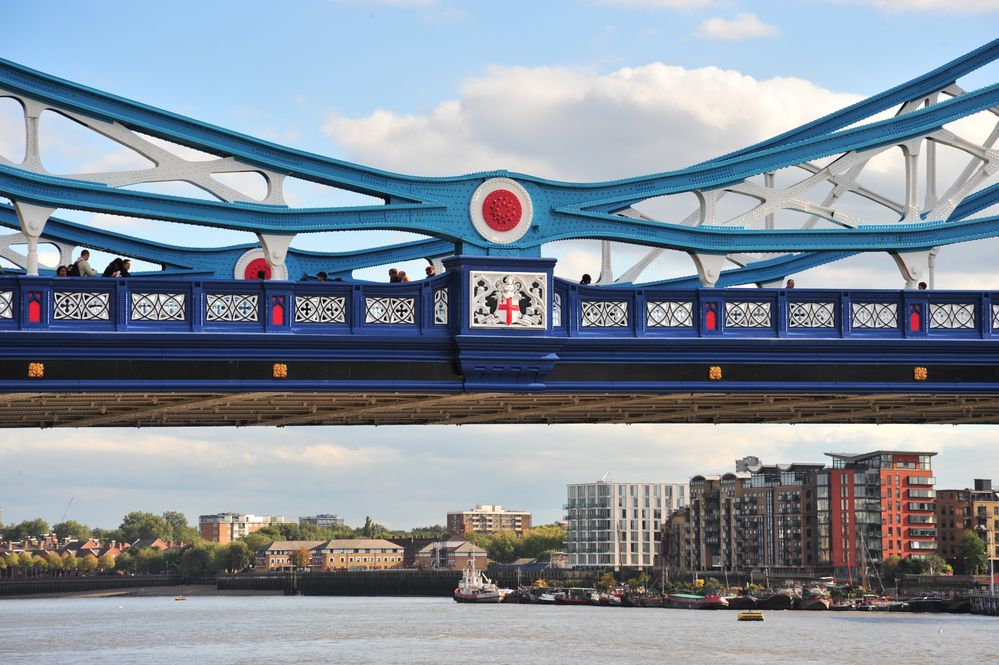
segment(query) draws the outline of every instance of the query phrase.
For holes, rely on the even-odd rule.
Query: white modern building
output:
[[[290,523],[282,516],[260,516],[251,514],[229,513],[220,513],[216,514],[199,516],[199,529],[202,539],[223,544],[237,540],[270,525]]]
[[[345,526],[345,519],[335,514],[319,514],[312,516],[304,516],[300,517],[300,522],[308,523],[323,528],[330,528],[340,526]]]
[[[651,483],[629,483],[601,480],[593,483],[569,484],[566,508],[568,563],[570,567],[599,567],[604,568],[651,567],[657,552],[662,522],[667,519],[673,511],[687,503],[687,488],[685,484]]]

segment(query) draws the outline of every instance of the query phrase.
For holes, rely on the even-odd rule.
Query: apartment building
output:
[[[201,537],[205,540],[225,544],[239,539],[270,525],[288,523],[284,516],[260,516],[249,514],[227,513],[219,513],[217,514],[199,516],[199,529]]]
[[[403,567],[403,547],[382,539],[338,539],[326,541],[303,540],[297,541],[276,541],[256,556],[255,568],[259,570],[272,571],[288,571],[300,569],[295,560],[300,557],[306,562],[305,567],[312,571],[355,570],[370,570]],[[296,554],[304,550],[304,555]]]
[[[472,532],[491,533],[503,530],[512,530],[521,535],[531,528],[531,513],[524,511],[506,510],[501,505],[481,504],[469,510],[460,512],[448,512],[447,517],[447,529],[449,534],[460,536],[465,536]]]
[[[938,490],[936,494],[936,515],[938,535],[938,554],[946,559],[953,558],[957,553],[957,546],[966,531],[973,531],[984,540],[989,558],[999,561],[999,493],[993,488],[991,479],[974,479],[974,488]]]
[[[817,493],[818,549],[821,561],[841,571],[864,570],[870,562],[878,562],[891,555],[921,557],[936,553],[936,504],[931,459],[936,453],[905,451],[876,451],[862,454],[826,453],[833,461],[832,468],[821,471],[817,478]]]
[[[434,541],[420,549],[415,558],[416,566],[421,569],[438,569],[463,570],[471,561],[475,570],[485,570],[488,566],[488,554],[486,550],[466,540],[449,540],[447,541]]]
[[[331,528],[339,526],[344,526],[345,522],[344,518],[334,514],[320,514],[313,516],[305,516],[299,518],[301,523],[308,523],[323,528]]]
[[[568,499],[565,505],[567,520],[567,538],[566,549],[569,566],[574,567],[626,568],[653,567],[659,548],[661,525],[675,510],[687,503],[687,486],[679,484],[657,483],[627,483],[602,480],[593,483],[569,484],[567,488]]]

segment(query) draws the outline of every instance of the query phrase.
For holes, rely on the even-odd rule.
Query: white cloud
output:
[[[382,109],[364,117],[331,116],[323,130],[357,161],[396,171],[442,175],[505,168],[558,179],[595,179],[618,178],[682,167],[758,141],[859,100],[859,96],[829,91],[803,79],[778,77],[761,81],[736,71],[710,67],[691,69],[656,63],[601,75],[585,70],[554,67],[496,67],[464,84],[460,100],[448,100],[420,114],[403,115]]]
[[[999,0],[826,0],[838,4],[853,4],[871,6],[885,12],[897,13],[915,11],[968,14],[999,11]]]
[[[698,36],[711,39],[726,40],[741,40],[751,38],[773,37],[779,34],[779,30],[774,26],[761,21],[754,13],[748,12],[739,13],[732,19],[728,20],[716,17],[708,19],[700,25],[697,31]]]

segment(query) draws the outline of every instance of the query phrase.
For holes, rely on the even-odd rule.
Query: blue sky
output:
[[[291,146],[388,169],[431,175],[504,167],[562,179],[619,177],[687,165],[754,142],[923,73],[997,36],[999,4],[996,0],[818,0],[755,2],[732,0],[597,0],[485,3],[425,0],[328,2],[105,3],[21,2],[6,8],[2,57],[67,79]],[[38,516],[57,522],[71,496],[71,517],[99,526],[115,526],[126,510],[183,510],[189,517],[226,510],[295,516],[331,511],[359,524],[366,515],[398,529],[443,521],[447,511],[489,502],[533,510],[539,523],[560,518],[566,483],[595,480],[608,471],[615,480],[683,482],[692,474],[728,470],[735,458],[754,453],[769,462],[820,460],[824,451],[908,447],[942,452],[935,460],[939,486],[967,486],[975,476],[999,475],[994,427],[581,426],[577,427],[349,428],[238,430],[17,431],[0,434],[0,499],[6,522]],[[942,285],[962,289],[999,284],[989,272],[997,244],[980,243],[955,259],[940,258]],[[898,280],[887,258],[879,255],[805,276],[802,286]],[[52,141],[52,164],[98,164],[106,156],[63,140]],[[567,276],[594,269],[592,247],[569,245],[554,249]],[[132,230],[179,243],[177,227],[135,225]],[[970,89],[999,80],[994,65],[960,83]],[[65,213],[69,217],[122,231],[124,222]],[[320,195],[304,189],[296,194],[304,205]],[[0,104],[0,155],[4,152],[4,121]],[[660,269],[688,273],[689,263]],[[202,233],[205,243],[231,237]]]

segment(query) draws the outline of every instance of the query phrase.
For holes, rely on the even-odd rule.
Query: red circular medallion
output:
[[[255,280],[260,279],[259,273],[262,271],[264,274],[264,280],[271,280],[271,269],[265,258],[255,258],[247,266],[244,272],[244,279],[251,280]]]
[[[486,224],[492,229],[499,232],[506,232],[515,228],[522,219],[522,206],[520,201],[514,193],[505,189],[499,189],[488,194],[485,198],[482,205],[482,217]]]

